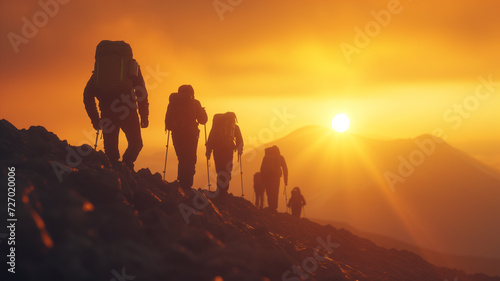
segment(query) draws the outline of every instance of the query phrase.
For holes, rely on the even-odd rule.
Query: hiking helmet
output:
[[[178,93],[181,94],[186,94],[190,96],[192,98],[194,98],[194,90],[192,86],[190,85],[181,85],[178,89]]]

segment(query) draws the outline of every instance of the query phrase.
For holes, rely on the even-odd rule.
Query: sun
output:
[[[343,113],[338,113],[340,114],[335,115],[333,119],[332,120],[332,127],[335,131],[340,133],[344,132],[348,129],[350,125],[350,121],[347,115]]]

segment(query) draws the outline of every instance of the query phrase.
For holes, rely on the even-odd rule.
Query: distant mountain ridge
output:
[[[377,140],[354,135],[336,133],[328,128],[309,126],[297,130],[286,136],[262,147],[277,145],[286,159],[290,172],[290,186],[300,186],[308,201],[307,216],[347,223],[362,231],[387,236],[416,246],[454,255],[480,257],[500,259],[500,223],[500,177],[495,169],[491,168],[444,142],[429,135],[423,135],[413,139]],[[404,178],[391,187],[386,174],[392,174]],[[260,168],[258,161],[245,163],[248,170]],[[253,157],[261,160],[264,153],[261,147]],[[283,200],[280,206],[284,210]]]
[[[74,147],[41,127],[32,127],[27,130],[18,130],[5,120],[0,120],[0,165],[3,179],[7,178],[7,167],[15,167],[16,191],[20,199],[16,211],[18,222],[16,226],[16,280],[109,280],[121,278],[127,280],[225,280],[299,280],[298,276],[312,280],[375,280],[440,281],[457,279],[462,281],[499,281],[500,277],[489,277],[483,274],[467,275],[462,271],[436,267],[411,252],[384,249],[347,231],[329,226],[322,226],[305,219],[297,219],[287,214],[275,214],[259,210],[243,198],[231,196],[219,197],[201,190],[185,193],[177,183],[165,183],[159,174],[152,174],[147,168],[134,173],[124,165],[111,165],[102,151],[96,152],[86,146]],[[68,167],[60,182],[54,170],[54,162]],[[0,274],[1,280],[12,280],[13,276],[3,269]],[[0,208],[6,209],[6,200],[1,200]],[[70,151],[86,154],[78,157]],[[2,263],[6,265],[6,256],[2,255]]]

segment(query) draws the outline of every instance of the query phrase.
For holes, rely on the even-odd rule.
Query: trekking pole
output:
[[[244,197],[243,186],[243,172],[242,167],[241,154],[238,153],[239,162],[241,179],[241,183],[242,197]]]
[[[94,147],[94,151],[95,149],[97,152],[97,147],[99,135],[100,130],[97,130],[96,133],[96,139]]]
[[[306,218],[305,205],[302,206],[303,210],[303,218]]]
[[[167,139],[166,150],[164,166],[163,176],[163,180],[167,179],[166,178],[166,174],[167,160],[169,144],[170,134],[170,130],[167,130]]]
[[[208,155],[206,155],[207,161],[207,175],[208,185],[209,191],[211,191],[211,187],[209,171],[209,160]],[[207,144],[207,139],[206,124],[204,124],[204,128],[205,142],[205,147]]]

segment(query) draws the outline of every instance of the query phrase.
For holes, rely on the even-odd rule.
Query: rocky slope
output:
[[[111,165],[102,151],[96,152],[89,146],[74,147],[41,127],[32,127],[28,130],[18,130],[4,119],[0,123],[0,161],[2,192],[0,206],[2,224],[6,222],[8,167],[15,167],[15,242],[15,274],[8,272],[7,255],[10,250],[4,232],[0,244],[2,260],[1,280],[287,280],[427,280],[431,281],[458,280],[491,281],[500,279],[483,275],[467,275],[463,271],[435,267],[413,253],[379,247],[368,240],[356,236],[345,230],[317,224],[305,219],[297,219],[282,213],[273,214],[256,208],[243,198],[230,195],[224,197],[200,190],[184,193],[177,183],[165,183],[159,174],[152,174],[147,168],[135,172],[122,165]],[[7,231],[3,226],[0,233]]]

